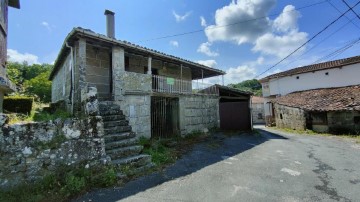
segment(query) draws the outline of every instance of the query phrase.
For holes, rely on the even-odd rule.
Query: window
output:
[[[263,119],[263,117],[262,113],[258,113],[258,119]]]
[[[324,74],[328,76],[329,74],[329,72],[327,72]]]
[[[283,119],[283,116],[280,112],[280,119]]]
[[[311,113],[312,123],[314,125],[327,125],[328,123],[327,117],[327,113],[325,112],[317,112],[315,113]]]
[[[296,79],[299,79],[299,76],[297,76]]]

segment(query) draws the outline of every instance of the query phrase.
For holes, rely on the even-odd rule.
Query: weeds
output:
[[[0,201],[49,201],[66,201],[70,198],[78,195],[92,188],[110,186],[116,184],[117,180],[116,171],[112,166],[98,166],[86,169],[83,164],[76,167],[64,166],[60,168],[53,174],[46,175],[43,179],[33,184],[24,184],[7,191],[3,190],[0,190]]]

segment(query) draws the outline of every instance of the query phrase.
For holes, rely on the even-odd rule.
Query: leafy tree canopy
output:
[[[263,95],[262,94],[262,87],[259,81],[255,79],[251,79],[253,80],[246,80],[236,84],[230,84],[227,86],[234,88],[245,91],[248,91],[254,93],[254,95],[259,96]]]
[[[23,94],[33,96],[39,98],[41,102],[51,102],[51,81],[48,80],[49,75],[53,66],[48,64],[38,64],[28,65],[28,63],[9,62],[7,66],[7,73],[10,80],[17,86],[18,94]]]

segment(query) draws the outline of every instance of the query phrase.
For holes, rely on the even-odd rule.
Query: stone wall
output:
[[[199,95],[179,95],[180,119],[180,126],[181,134],[185,135],[195,131],[207,131],[212,128],[219,127],[219,96]]]
[[[275,104],[275,114],[276,126],[280,128],[287,128],[299,130],[305,130],[306,128],[306,118],[304,110],[298,108],[294,108],[281,105],[277,104]]]
[[[150,138],[151,136],[151,118],[150,114],[151,106],[151,99],[150,95],[143,94],[141,95],[142,94],[135,95],[137,94],[131,95],[128,94],[124,96],[124,100],[118,103],[120,106],[124,114],[127,118],[129,120],[129,124],[132,128],[132,131],[136,133],[137,137],[143,137]]]
[[[329,130],[328,132],[335,133],[344,134],[351,133],[356,134],[360,134],[360,121],[359,123],[360,117],[360,112],[358,111],[349,111],[345,112],[328,112],[327,115],[328,126]]]
[[[106,161],[104,140],[103,135],[103,126],[101,117],[90,117],[84,120],[72,119],[68,119],[64,121],[59,120],[46,122],[18,124],[10,125],[6,124],[6,116],[1,114],[0,119],[1,124],[0,137],[0,187],[4,188],[13,186],[25,182],[32,182],[43,177],[47,174],[52,172],[62,165],[72,165],[80,163],[87,163],[91,166],[102,161]]]
[[[52,81],[52,98],[51,96],[52,103],[55,103],[63,100],[69,102],[69,98],[71,87],[71,71],[70,73],[71,57],[69,53],[68,56],[65,58],[63,63],[56,74],[55,75]]]
[[[264,104],[260,103],[253,103],[252,106],[252,120],[254,124],[265,124],[265,119]]]

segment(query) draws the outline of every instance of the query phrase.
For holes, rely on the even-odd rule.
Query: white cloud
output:
[[[283,12],[275,19],[273,23],[273,27],[276,31],[285,32],[293,31],[298,29],[297,22],[297,21],[301,16],[301,15],[297,10],[296,12],[295,7],[291,5],[287,5],[283,10]]]
[[[187,17],[188,18],[191,14],[191,12],[187,12],[186,14],[182,15],[177,14],[174,10],[173,13],[174,18],[175,16],[176,22],[178,22],[185,21]]]
[[[200,60],[196,61],[197,63],[210,67],[215,67],[217,64],[218,63],[214,60]]]
[[[40,24],[43,26],[49,31],[52,31],[52,29],[49,23],[45,21],[44,21]]]
[[[214,57],[219,56],[219,53],[215,52],[216,51],[211,51],[210,46],[213,44],[209,42],[205,42],[205,43],[200,44],[199,48],[198,46],[197,52],[203,53],[207,55],[207,56]]]
[[[207,23],[204,17],[202,16],[200,16],[201,25],[202,27],[206,27],[207,25]]]
[[[232,83],[238,83],[245,80],[253,79],[256,75],[256,70],[255,68],[248,65],[242,65],[235,68],[230,68],[227,70],[226,71],[226,75],[224,76],[225,84],[226,85]]]
[[[7,51],[8,56],[8,60],[12,62],[17,62],[21,63],[26,62],[30,65],[35,64],[39,64],[38,57],[38,56],[28,53],[23,53],[25,54],[19,53],[17,50],[9,49]]]
[[[254,45],[252,51],[261,53],[261,54],[279,57],[285,57],[308,40],[308,34],[304,32],[299,32],[298,24],[298,20],[302,15],[297,11],[293,5],[289,5],[285,6],[282,13],[273,20],[266,17],[271,9],[276,4],[276,0],[233,0],[230,4],[217,10],[215,16],[215,25],[206,26],[205,33],[209,42],[220,41],[227,41],[236,43],[240,45],[244,43],[249,43]],[[298,54],[305,50],[306,46],[296,53]]]
[[[265,34],[256,40],[255,45],[252,50],[255,52],[260,52],[264,54],[270,55],[274,55],[278,57],[284,57],[288,55],[288,54],[292,52],[302,44],[306,42],[307,40],[307,33],[301,32],[291,32],[291,33],[280,36],[269,33]],[[305,50],[305,48],[302,48],[301,50],[296,53],[299,54]]]
[[[179,45],[178,41],[171,41],[169,42],[170,44],[171,45],[175,47],[179,47]]]
[[[206,28],[205,33],[209,41],[211,42],[219,40],[220,41],[232,41],[241,44],[247,42],[252,42],[256,40],[260,36],[268,31],[271,27],[271,21],[267,18],[261,18],[267,15],[270,10],[275,4],[277,0],[233,0],[230,4],[221,8],[216,11],[215,16],[215,25],[211,25]],[[257,20],[250,20],[255,18]]]

